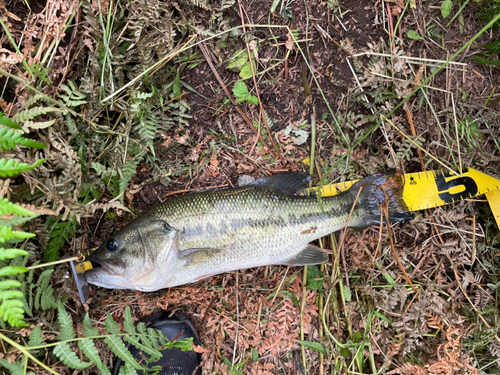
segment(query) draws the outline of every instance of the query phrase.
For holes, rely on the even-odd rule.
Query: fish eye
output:
[[[117,249],[118,247],[118,241],[116,239],[112,238],[106,242],[106,249],[110,251],[113,251]]]

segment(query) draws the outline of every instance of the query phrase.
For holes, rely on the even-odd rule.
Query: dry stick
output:
[[[392,126],[402,135],[416,147],[424,152],[425,154],[444,167],[454,175],[458,174],[434,156],[427,151],[417,143],[414,141],[383,115],[381,113],[381,119],[382,117],[384,121],[386,121]]]
[[[78,260],[81,258],[79,257],[70,257],[72,258],[67,258],[52,262],[40,264],[28,267],[27,268],[28,270],[45,267],[49,266],[63,263],[73,261]]]
[[[250,128],[262,143],[266,147],[272,152],[275,157],[279,156],[273,153],[276,151],[272,149],[263,138],[257,131],[249,118],[239,105],[235,100],[215,68],[211,59],[205,46],[201,43],[199,46],[206,60],[219,83],[225,92],[228,98],[243,118]]]
[[[388,235],[390,241],[391,249],[400,269],[401,269],[402,272],[406,280],[410,285],[414,292],[416,293],[418,292],[416,288],[415,288],[402,264],[396,251],[395,248],[392,236],[391,227],[389,218],[389,214],[388,207],[389,201],[386,196],[386,202],[383,206],[383,210],[386,218]],[[382,190],[384,194],[385,196],[385,191]]]
[[[245,43],[252,73],[252,75],[260,109],[259,117],[261,117],[264,121],[270,141],[276,153],[281,161],[284,166],[285,162],[281,154],[278,150],[274,142],[265,114],[260,96],[254,69],[253,61],[249,45],[249,43]],[[243,32],[246,36],[246,30],[244,21],[243,12],[240,0],[238,0],[238,3],[243,30]],[[258,132],[260,135],[260,120],[259,123],[259,128]]]
[[[409,105],[407,105],[405,109],[412,133],[413,137],[417,137],[417,135],[412,116],[411,110]],[[420,160],[422,169],[425,169],[425,165],[424,163],[422,154],[420,149],[417,149],[417,153]]]

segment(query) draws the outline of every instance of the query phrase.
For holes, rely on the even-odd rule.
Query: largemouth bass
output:
[[[311,265],[328,262],[328,252],[309,243],[346,226],[362,227],[381,224],[381,207],[388,199],[389,203],[390,223],[411,219],[402,198],[403,178],[394,171],[386,171],[363,179],[341,194],[331,197],[304,196],[300,193],[311,179],[307,173],[289,172],[262,178],[242,187],[223,189],[194,193],[171,199],[154,207],[131,222],[109,239],[90,255],[89,259],[102,265],[85,273],[87,282],[101,287],[152,291],[193,282],[225,272],[267,265]]]

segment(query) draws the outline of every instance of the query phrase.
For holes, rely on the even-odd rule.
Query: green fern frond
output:
[[[135,375],[137,374],[137,370],[127,363],[125,366],[121,366],[118,375]]]
[[[1,112],[0,113],[0,124],[8,127],[13,129],[22,130],[22,127],[21,127]]]
[[[14,275],[27,272],[27,268],[23,267],[13,266],[7,266],[0,269],[0,277],[2,277]]]
[[[13,228],[18,227],[23,225],[27,222],[38,216],[40,216],[40,214],[35,214],[35,215],[27,217],[23,217],[21,216],[15,215],[10,219],[8,220],[4,219],[0,219],[0,226],[6,226],[10,228]]]
[[[34,347],[39,346],[43,344],[43,336],[41,326],[37,325],[36,325],[34,329],[31,332],[29,337],[28,346],[30,347]]]
[[[82,369],[91,366],[91,363],[83,362],[77,357],[76,353],[72,351],[70,346],[67,343],[63,342],[54,347],[53,353],[65,364],[69,367],[73,369]]]
[[[69,313],[67,313],[62,302],[58,301],[58,306],[57,304],[58,312],[58,319],[60,326],[60,331],[58,339],[62,341],[71,340],[75,338],[75,331],[73,327],[73,322],[71,317]]]
[[[12,177],[18,174],[35,168],[42,164],[46,160],[41,159],[36,162],[32,165],[24,163],[20,163],[11,159],[7,160],[3,157],[0,161],[0,177],[4,178],[8,177]]]
[[[42,310],[47,311],[45,310],[53,309],[57,307],[57,302],[54,296],[54,290],[52,285],[49,285],[42,295],[41,294],[41,298],[40,302]]]
[[[19,281],[13,280],[4,280],[0,281],[0,290],[3,290],[13,288],[17,288],[22,286],[22,285]]]
[[[64,105],[70,107],[78,107],[82,105],[87,104],[86,95],[78,91],[76,85],[70,80],[68,80],[69,87],[63,84],[59,86],[64,90],[67,95],[62,94],[58,97],[64,101]]]
[[[156,131],[158,127],[158,123],[153,115],[148,116],[144,116],[139,119],[137,123],[134,127],[134,130],[138,132],[139,136],[142,140],[148,144],[153,141],[156,136]]]
[[[83,353],[92,363],[96,365],[101,374],[109,375],[110,373],[106,366],[102,362],[100,358],[99,354],[92,339],[86,338],[78,342],[78,346]]]
[[[155,360],[157,360],[162,357],[162,354],[157,350],[151,348],[151,347],[144,345],[139,341],[138,337],[134,335],[129,335],[131,336],[124,336],[124,340],[128,342],[141,351],[141,352],[149,354]]]
[[[44,94],[34,94],[36,95],[31,95],[28,99],[23,105],[22,108],[25,109],[30,107],[38,101],[46,103],[52,100],[46,95]]]
[[[126,347],[122,340],[117,336],[108,336],[104,341],[109,347],[115,355],[122,359],[127,364],[129,364],[136,369],[140,370],[143,369],[135,360],[132,355]]]
[[[57,108],[53,107],[44,107],[38,106],[40,107],[36,107],[18,112],[17,114],[12,117],[12,121],[19,123],[23,123],[27,121],[31,120],[41,115],[54,112],[61,113],[65,113],[65,111],[63,111]]]
[[[2,261],[8,259],[12,259],[18,256],[21,256],[28,255],[28,252],[24,250],[20,249],[10,249],[0,248],[0,261]]]
[[[22,134],[17,132],[13,129],[4,128],[0,128],[0,146],[5,150],[12,149],[19,145],[38,149],[42,149],[46,147],[46,145],[32,140],[28,138],[25,138]]]
[[[130,306],[127,305],[124,314],[124,327],[126,332],[130,334],[137,334],[137,332],[134,323],[133,325],[133,320],[131,315]]]
[[[58,218],[51,217],[47,219],[46,226],[47,230],[49,233],[49,241],[48,245],[45,250],[44,256],[44,260],[47,262],[56,261],[59,257],[59,252],[65,244],[70,242],[70,238],[74,236],[78,223],[78,222],[75,216],[71,220],[58,222],[58,223],[54,225],[55,221],[63,219],[61,214]]]
[[[37,289],[34,302],[35,309],[40,309],[41,305],[41,299],[43,294],[45,294],[49,286],[50,279],[54,269],[45,269],[40,275],[36,285]],[[57,307],[57,303],[55,303],[55,307]]]
[[[137,326],[137,330],[139,331],[141,335],[141,339],[146,343],[147,342],[149,346],[153,348],[158,350],[162,348],[154,336],[150,340],[148,331],[144,323],[140,322]]]
[[[120,194],[124,193],[131,179],[136,173],[136,169],[142,157],[138,157],[128,161],[122,166],[118,170],[119,174],[113,179],[117,185],[118,189],[115,189],[115,196],[122,195]],[[123,200],[123,194],[122,196],[122,202]]]
[[[30,211],[11,202],[6,198],[2,198],[4,199],[0,199],[0,215],[4,215],[15,214],[23,216],[32,216],[36,215],[36,214]]]
[[[84,318],[83,323],[83,333],[84,337],[89,337],[96,336],[99,334],[99,330],[96,328],[92,327],[92,325],[88,312],[87,312]]]
[[[156,93],[138,92],[134,92],[133,95],[134,98],[140,100],[145,100],[150,98],[154,96],[155,94]]]
[[[23,363],[24,361],[22,356],[20,362],[14,362],[10,363],[5,359],[0,359],[0,365],[7,369],[11,375],[25,375]]]
[[[11,326],[16,327],[25,327],[29,325],[22,320],[24,316],[24,303],[19,298],[23,298],[23,294],[21,292],[14,290],[9,290],[7,291],[0,291],[0,318],[3,320],[8,322]],[[15,297],[12,299],[9,297]],[[2,270],[6,268],[5,266]]]
[[[107,319],[106,317],[105,324],[106,330],[110,333],[114,335],[116,335],[120,333],[120,327],[118,323],[113,319],[109,312],[107,314]]]
[[[3,227],[0,227],[0,242],[4,242],[15,238],[24,239],[35,237],[35,235],[27,232],[14,231],[10,228],[5,226],[1,226]]]

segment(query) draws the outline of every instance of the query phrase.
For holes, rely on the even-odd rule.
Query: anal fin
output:
[[[181,259],[185,260],[185,266],[195,265],[198,264],[202,264],[207,261],[221,254],[221,250],[212,248],[192,248],[194,249],[189,249],[182,251],[179,255]]]
[[[329,252],[316,246],[308,244],[304,249],[300,251],[300,253],[286,262],[286,264],[290,265],[299,266],[312,265],[324,263],[329,260]]]

